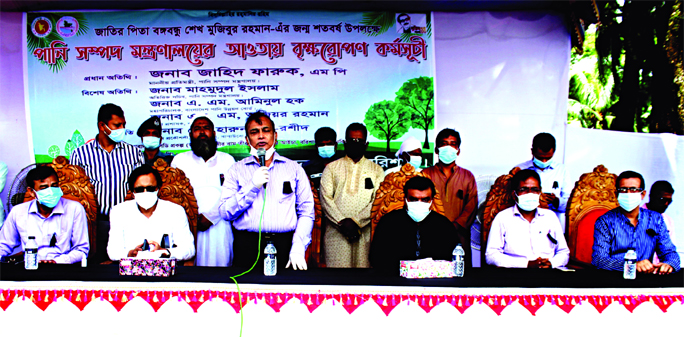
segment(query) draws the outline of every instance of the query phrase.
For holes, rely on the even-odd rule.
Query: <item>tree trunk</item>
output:
[[[425,138],[423,148],[425,149],[429,149],[429,144],[428,133],[428,129],[427,127],[423,130],[425,130]]]

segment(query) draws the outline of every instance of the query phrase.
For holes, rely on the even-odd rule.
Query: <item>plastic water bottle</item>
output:
[[[265,256],[264,261],[264,276],[275,276],[277,272],[277,251],[275,247],[271,241],[268,241],[264,251]]]
[[[26,246],[24,248],[25,270],[38,270],[38,246],[35,240],[35,236],[29,236]]]
[[[623,275],[624,279],[636,279],[636,268],[637,256],[635,250],[631,249],[625,254],[624,261],[624,268]]]
[[[464,249],[463,249],[461,244],[458,244],[455,248],[452,253],[453,259],[452,257],[452,261],[456,262],[454,264],[454,272],[456,277],[463,277],[464,275],[465,263],[465,254]]]

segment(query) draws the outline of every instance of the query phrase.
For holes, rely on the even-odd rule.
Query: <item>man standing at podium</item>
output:
[[[250,149],[250,155],[234,165],[226,177],[220,204],[220,215],[227,221],[232,221],[234,239],[234,266],[248,268],[253,265],[259,252],[263,253],[267,241],[272,241],[278,252],[278,269],[292,265],[293,269],[307,269],[305,258],[306,247],[310,244],[314,218],[314,202],[310,183],[305,172],[298,163],[279,155],[275,150],[277,135],[274,123],[264,112],[257,112],[250,115],[245,123],[246,139]],[[259,231],[261,231],[261,246],[257,248],[259,240]],[[263,265],[263,258],[258,261],[258,265]]]

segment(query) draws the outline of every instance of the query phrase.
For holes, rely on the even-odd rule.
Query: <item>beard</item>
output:
[[[196,139],[191,137],[190,141],[190,145],[192,150],[195,155],[204,159],[205,161],[214,156],[216,152],[217,148],[217,142],[214,135],[213,137],[201,139]]]

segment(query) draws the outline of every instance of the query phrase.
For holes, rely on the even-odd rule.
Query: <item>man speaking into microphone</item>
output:
[[[248,268],[254,264],[258,252],[263,252],[267,241],[272,241],[277,249],[278,263],[279,270],[291,266],[296,270],[306,270],[305,251],[311,240],[314,217],[314,203],[309,181],[304,170],[295,162],[276,153],[277,134],[274,123],[266,113],[260,111],[250,115],[245,124],[246,140],[250,148],[250,156],[232,165],[224,184],[219,210],[225,220],[232,221],[234,238],[233,251],[233,266]],[[263,253],[256,268],[263,268]],[[258,246],[260,225],[261,227],[261,245]]]

